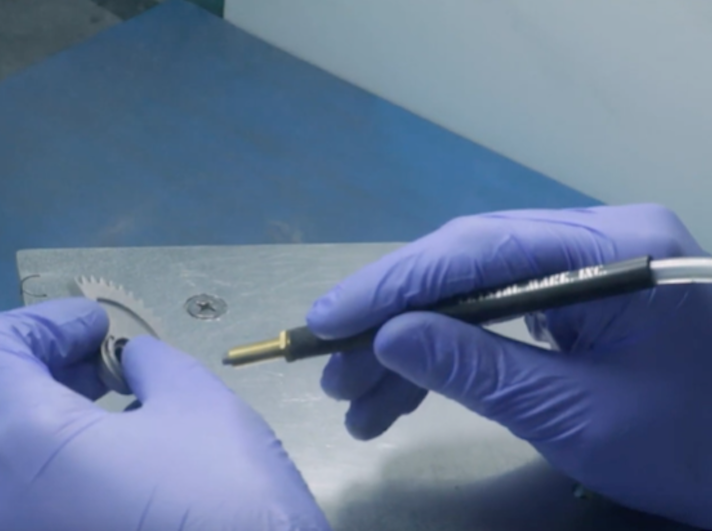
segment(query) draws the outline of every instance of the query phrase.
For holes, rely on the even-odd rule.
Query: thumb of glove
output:
[[[124,347],[121,360],[125,378],[139,402],[143,405],[167,405],[171,407],[178,405],[189,410],[203,407],[207,404],[213,406],[226,397],[235,398],[233,394],[216,375],[211,372],[196,359],[150,336],[142,336],[133,339]]]
[[[383,365],[419,386],[452,399],[479,414],[503,425],[521,439],[541,441],[551,440],[586,422],[584,407],[585,396],[575,383],[576,362],[555,353],[506,338],[438,314],[419,312],[412,312],[394,318],[381,328],[375,343],[375,354]]]

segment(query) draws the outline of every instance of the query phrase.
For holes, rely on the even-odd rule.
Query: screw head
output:
[[[189,315],[197,319],[206,320],[214,320],[225,314],[227,310],[227,303],[222,299],[216,296],[207,294],[201,294],[192,297],[186,301],[185,308]]]

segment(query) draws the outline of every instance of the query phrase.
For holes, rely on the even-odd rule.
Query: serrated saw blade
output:
[[[124,346],[131,338],[142,335],[150,335],[160,339],[161,335],[159,319],[149,310],[141,300],[122,287],[110,281],[100,278],[82,276],[75,279],[76,284],[83,296],[99,303],[105,310],[109,318],[109,330],[101,349],[100,378],[109,389],[122,394],[131,394],[131,390],[124,378],[121,363],[121,352]]]

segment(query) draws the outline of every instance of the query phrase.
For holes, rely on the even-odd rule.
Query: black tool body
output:
[[[524,281],[519,283],[462,295],[427,307],[409,309],[405,311],[430,311],[442,314],[473,325],[483,324],[530,313],[644,290],[655,287],[655,280],[650,266],[651,258],[647,256],[630,260],[589,267]],[[285,353],[285,360],[290,361],[371,346],[382,324],[352,337],[334,340],[324,340],[317,337],[306,326],[287,330],[289,346]]]

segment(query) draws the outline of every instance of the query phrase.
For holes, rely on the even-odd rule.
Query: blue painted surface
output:
[[[505,208],[586,206],[599,203],[370,95],[245,34],[228,23],[185,1],[170,1],[0,84],[0,309],[20,304],[14,254],[21,248],[316,242],[400,241],[415,238],[455,216]]]

